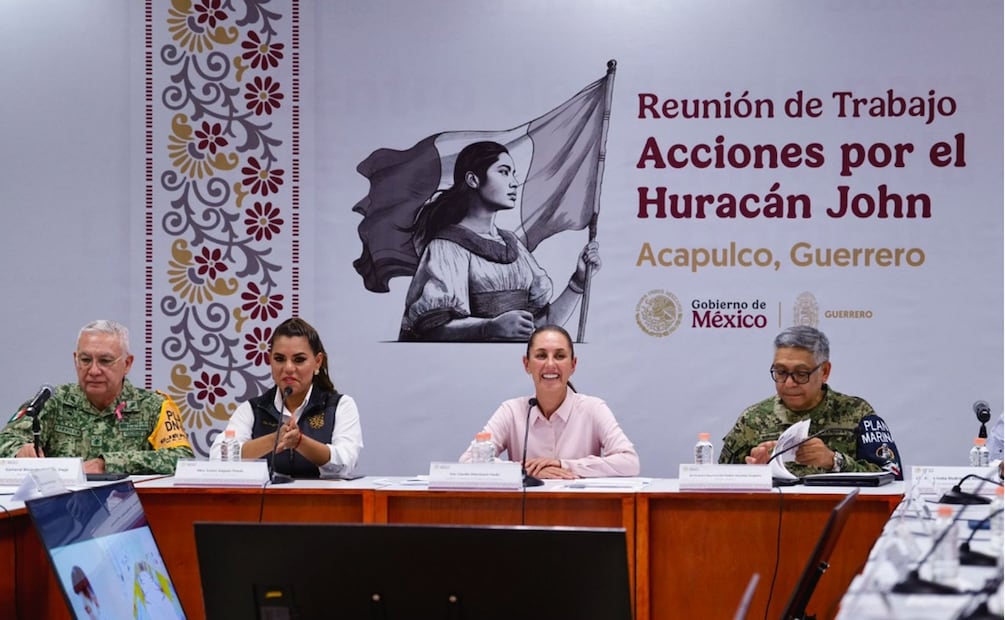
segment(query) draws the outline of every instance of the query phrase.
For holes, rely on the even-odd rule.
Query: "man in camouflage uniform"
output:
[[[0,433],[0,457],[81,457],[85,473],[111,472],[132,474],[173,473],[177,458],[193,458],[193,452],[176,405],[166,395],[134,387],[126,378],[134,359],[129,352],[128,330],[118,322],[99,320],[84,326],[80,332],[74,358],[79,383],[59,385],[39,413],[41,430],[40,455],[35,452],[31,418],[22,407]]]
[[[751,406],[743,412],[730,432],[724,438],[719,463],[767,464],[779,435],[792,424],[806,419],[810,420],[809,435],[820,434],[795,448],[795,462],[786,463],[786,467],[796,476],[829,472],[873,472],[887,470],[902,478],[899,453],[886,424],[862,398],[837,393],[826,384],[831,370],[828,339],[821,331],[808,326],[795,326],[782,331],[775,339],[775,356],[770,372],[775,383],[777,395]]]

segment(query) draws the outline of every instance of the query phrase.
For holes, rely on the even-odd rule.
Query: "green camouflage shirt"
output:
[[[882,471],[883,467],[868,460],[857,458],[858,452],[859,424],[867,416],[876,416],[872,406],[866,401],[858,397],[843,395],[824,385],[824,399],[810,411],[796,412],[789,410],[777,395],[760,402],[746,409],[740,416],[733,428],[723,439],[723,447],[719,459],[720,463],[744,463],[751,450],[762,442],[775,440],[791,425],[807,418],[811,420],[809,430],[810,435],[820,432],[819,438],[833,451],[842,453],[845,460],[842,471],[851,472]],[[790,472],[797,476],[826,472],[830,470],[789,462],[784,464]]]
[[[157,393],[137,388],[125,379],[121,394],[115,402],[103,411],[95,410],[78,384],[64,384],[57,387],[53,395],[44,406],[40,417],[42,450],[47,457],[79,457],[85,460],[101,457],[105,460],[106,471],[133,474],[174,474],[176,459],[193,457],[193,451],[189,445],[155,450],[149,439],[157,426],[165,398]],[[15,420],[16,414],[0,433],[0,457],[13,457],[22,446],[33,442],[32,421],[27,415]]]

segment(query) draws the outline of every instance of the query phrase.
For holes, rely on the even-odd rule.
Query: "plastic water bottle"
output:
[[[236,437],[236,429],[226,429],[224,440],[222,443],[220,452],[222,461],[241,461],[241,446]]]
[[[959,557],[959,544],[956,524],[953,519],[954,512],[951,506],[942,504],[938,507],[933,541],[942,538],[938,543],[938,547],[933,551],[932,560],[932,576],[934,581],[955,586],[958,577],[960,564]]]
[[[986,446],[986,438],[974,438],[974,444],[970,451],[970,465],[973,467],[987,467],[989,464],[989,452]]]
[[[471,462],[476,463],[481,463],[492,462],[495,456],[495,447],[491,439],[491,432],[483,431],[476,434],[474,441],[471,444]]]
[[[695,445],[694,458],[694,464],[714,464],[714,449],[710,439],[710,433],[703,432],[698,435],[698,441]]]
[[[1005,491],[1002,487],[997,487],[995,492],[996,494],[990,506],[990,521],[991,543],[993,552],[998,558],[998,562],[999,568],[1002,564],[1003,554],[1003,527],[1005,527],[1005,515],[1001,512],[1005,503],[1003,499]]]

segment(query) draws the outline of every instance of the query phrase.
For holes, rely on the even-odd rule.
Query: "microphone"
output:
[[[529,399],[529,404],[526,417],[525,433],[522,458],[521,462],[523,477],[523,487],[540,486],[544,484],[542,480],[528,474],[526,469],[527,449],[531,411],[538,403],[537,399],[533,397]]]
[[[961,479],[950,491],[946,493],[940,498],[939,503],[958,505],[987,504],[991,504],[991,499],[979,494],[985,483],[990,482],[1002,487],[1002,484],[992,479],[975,474],[968,474]],[[973,492],[962,491],[962,486],[965,481],[972,478],[980,479],[982,481]]]
[[[44,384],[23,411],[23,414],[26,414],[30,416],[37,416],[41,411],[47,401],[54,394],[54,388],[50,385]]]
[[[39,416],[46,402],[53,394],[54,388],[50,385],[44,384],[23,411],[21,415],[29,415],[32,419],[32,431],[34,448],[36,455],[41,455],[41,430]]]
[[[987,438],[987,434],[986,423],[991,419],[991,412],[988,403],[982,400],[978,400],[972,406],[975,414],[981,425],[978,436],[980,438]]]
[[[289,483],[293,481],[293,477],[275,471],[276,456],[276,452],[278,445],[279,436],[282,426],[283,412],[286,408],[286,400],[293,391],[292,387],[288,386],[283,389],[282,395],[281,408],[277,424],[277,429],[272,452],[269,458],[269,478],[271,485]]]
[[[993,556],[980,552],[971,550],[970,544],[977,532],[981,530],[981,526],[988,523],[992,519],[1001,514],[1004,511],[1000,508],[992,511],[984,518],[976,522],[971,522],[972,531],[964,543],[960,544],[960,564],[970,566],[997,566],[997,558]]]

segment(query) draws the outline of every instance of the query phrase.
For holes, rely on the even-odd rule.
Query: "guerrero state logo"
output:
[[[670,335],[679,327],[683,316],[681,304],[674,294],[665,290],[657,289],[648,292],[641,298],[636,307],[636,321],[641,330],[650,336],[663,337]]]

